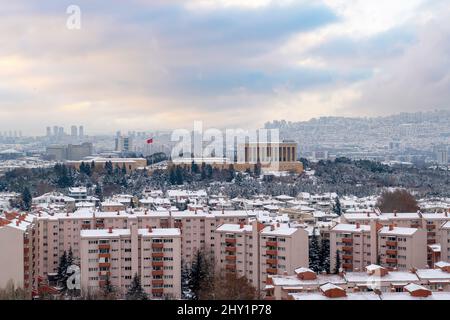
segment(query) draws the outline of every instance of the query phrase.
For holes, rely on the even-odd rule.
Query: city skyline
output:
[[[0,109],[2,131],[21,129],[25,134],[44,135],[46,126],[61,125],[69,132],[71,124],[82,124],[93,134],[113,132],[117,129],[142,131],[192,127],[193,120],[202,120],[210,127],[262,127],[266,121],[279,120],[303,121],[322,116],[379,116],[404,112],[448,110],[449,86],[449,9],[444,1],[379,1],[370,5],[365,1],[230,1],[149,1],[135,0],[124,4],[119,1],[97,2],[77,1],[81,14],[81,27],[78,31],[66,28],[68,1],[47,1],[36,3],[7,3],[0,14],[0,28],[4,45],[0,51],[0,98],[2,102]]]

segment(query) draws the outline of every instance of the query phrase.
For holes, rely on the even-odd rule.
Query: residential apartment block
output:
[[[427,256],[426,233],[424,229],[398,227],[391,225],[387,226],[383,226],[374,220],[372,220],[370,225],[352,224],[339,224],[332,228],[330,232],[330,266],[333,271],[336,267],[337,254],[339,254],[340,266],[344,271],[360,271],[365,269],[368,265],[377,263],[386,268],[392,269],[406,270],[412,268],[424,268],[427,264]]]
[[[155,298],[171,297],[179,299],[181,295],[181,235],[179,229],[169,228],[162,229],[149,227],[145,229],[138,229],[137,223],[132,223],[129,229],[117,229],[81,230],[80,260],[81,268],[81,282],[82,290],[95,292],[104,286],[108,278],[112,285],[120,290],[122,294],[126,293],[136,273],[140,278],[142,287],[149,296]]]

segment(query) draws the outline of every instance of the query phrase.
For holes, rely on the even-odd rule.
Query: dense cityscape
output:
[[[181,319],[265,318],[302,317],[305,310],[325,319],[353,315],[404,318],[417,309],[440,312],[437,301],[450,302],[450,7],[447,0],[148,0],[0,1],[0,301],[0,307],[25,317],[89,317],[129,319],[162,313],[162,317]],[[355,305],[380,301],[356,314]]]

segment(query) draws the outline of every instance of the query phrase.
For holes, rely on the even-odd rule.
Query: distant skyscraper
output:
[[[71,136],[72,138],[76,138],[77,136],[77,126],[73,125],[71,127]]]
[[[83,126],[79,126],[79,130],[78,134],[79,132],[79,137],[82,138],[84,137],[84,127]]]
[[[436,150],[435,155],[436,153],[436,159],[438,164],[441,165],[447,165],[448,163],[448,152],[447,148],[439,148],[441,149]]]
[[[51,136],[51,127],[48,126],[46,129],[46,136],[49,137]]]
[[[58,135],[59,137],[63,137],[64,135],[64,128],[63,127],[59,127],[58,131]]]
[[[59,130],[58,126],[54,126],[53,129],[53,134],[56,138],[58,135],[58,130]]]

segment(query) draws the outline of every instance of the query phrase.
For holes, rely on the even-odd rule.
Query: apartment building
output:
[[[336,262],[337,254],[339,254],[340,264],[343,271],[359,271],[364,270],[369,264],[379,264],[384,267],[391,269],[407,270],[413,268],[424,268],[427,264],[427,256],[426,233],[424,229],[397,227],[393,225],[383,226],[376,220],[372,220],[370,225],[350,224],[339,224],[332,228],[330,232],[330,267],[333,271],[336,267]]]
[[[267,227],[254,219],[250,224],[224,224],[218,227],[215,232],[215,246],[214,248],[216,267],[220,271],[231,272],[235,273],[239,276],[246,276],[249,281],[259,290],[263,289],[269,275],[283,274],[287,272],[293,272],[298,265],[306,265],[309,263],[308,248],[308,234],[304,229],[298,228],[292,228],[285,224],[273,224]]]
[[[427,256],[426,233],[425,229],[409,228],[397,227],[390,225],[381,228],[378,232],[378,252],[380,263],[383,266],[392,269],[398,269],[402,270],[414,268],[425,268],[427,265]]]
[[[4,288],[10,281],[17,287],[23,288],[31,293],[32,281],[32,258],[30,237],[32,232],[31,223],[27,214],[18,214],[11,220],[4,219],[0,225],[0,288]]]
[[[439,244],[441,240],[441,233],[439,232],[442,225],[449,221],[450,221],[450,217],[448,212],[443,212],[439,213],[422,213],[423,221],[424,228],[426,228],[427,234],[427,245],[434,244]]]
[[[138,229],[137,223],[132,223],[128,229],[119,229],[81,230],[81,282],[82,290],[94,292],[100,289],[105,285],[108,278],[113,286],[117,288],[124,295],[129,288],[135,273],[140,277],[142,286],[146,293],[153,298],[181,298],[181,235],[179,229],[172,228],[158,229],[150,227],[143,229]]]
[[[260,231],[259,250],[260,272],[260,284],[259,288],[264,288],[268,276],[278,274],[292,274],[297,267],[309,264],[309,244],[308,233],[305,229],[288,227],[289,225],[276,223],[266,227]]]
[[[439,230],[440,236],[440,246],[441,248],[440,253],[440,259],[446,262],[450,262],[450,222],[445,222],[441,227]]]
[[[340,266],[344,271],[363,270],[366,266],[376,262],[377,257],[376,234],[376,223],[372,220],[373,229],[370,225],[363,225],[358,222],[355,224],[346,224],[342,223],[335,226],[330,230],[330,270],[336,270],[336,265],[337,256],[339,253]]]
[[[265,227],[256,221],[254,221],[250,224],[244,224],[243,222],[239,224],[223,224],[215,230],[214,245],[215,266],[219,272],[229,272],[234,273],[239,277],[245,276],[254,287],[258,288],[260,282],[259,255],[259,232]]]
[[[364,213],[346,213],[342,214],[340,222],[346,224],[354,224],[359,223],[362,225],[370,225],[371,221],[375,221],[380,224],[385,225],[393,224],[400,227],[417,228],[422,228],[422,214],[418,212],[410,213],[400,213],[395,211],[391,213],[368,212]]]
[[[46,277],[50,273],[56,273],[60,258],[64,251],[72,250],[75,259],[80,258],[80,230],[99,229],[128,229],[132,222],[137,223],[139,229],[149,226],[153,228],[177,228],[181,230],[181,241],[182,251],[181,255],[183,263],[190,264],[197,251],[204,251],[214,257],[214,233],[217,227],[224,223],[246,223],[254,213],[243,211],[215,211],[211,212],[191,211],[172,212],[168,210],[157,211],[141,210],[109,212],[96,211],[92,209],[80,209],[72,213],[56,213],[52,215],[44,212],[38,212],[35,218],[34,250],[35,252],[36,276]]]

